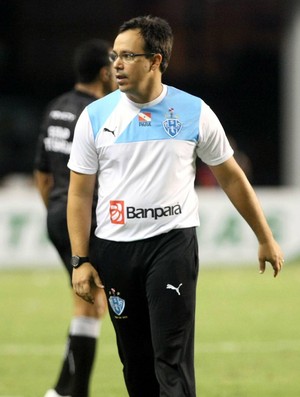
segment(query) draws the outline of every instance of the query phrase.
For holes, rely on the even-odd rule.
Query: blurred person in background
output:
[[[85,107],[95,100],[104,96],[117,88],[111,61],[108,56],[112,46],[107,42],[99,39],[92,39],[80,45],[75,51],[74,58],[75,83],[74,88],[51,101],[46,109],[37,146],[34,175],[36,184],[47,210],[47,228],[50,239],[57,250],[69,274],[71,283],[72,279],[71,251],[67,228],[66,215],[67,197],[70,172],[67,165],[72,144],[75,125],[79,116]],[[45,397],[69,396],[74,397],[89,397],[89,385],[96,349],[97,340],[99,336],[101,327],[101,319],[107,310],[107,303],[104,291],[98,290],[95,299],[95,306],[86,302],[73,293],[74,305],[73,317],[69,327],[65,353],[61,369],[56,384],[53,389],[48,390]],[[95,214],[93,210],[91,228],[95,228]],[[96,204],[96,193],[93,200]]]
[[[196,229],[199,224],[198,201],[194,186],[196,156],[200,157],[210,168],[221,187],[255,233],[259,247],[258,253],[260,272],[264,272],[267,262],[271,263],[276,277],[283,264],[283,254],[273,236],[257,197],[246,176],[233,157],[233,151],[217,116],[203,100],[173,87],[162,84],[162,76],[168,65],[172,50],[173,34],[168,22],[158,17],[145,16],[131,19],[120,27],[111,55],[119,90],[89,105],[83,112],[77,122],[70,158],[68,165],[71,171],[67,211],[67,218],[73,257],[73,287],[78,295],[88,302],[95,302],[95,287],[104,288],[108,298],[110,315],[116,334],[120,358],[122,362],[125,381],[130,397],[196,397],[194,365],[194,337],[196,288],[199,262]],[[97,223],[95,245],[90,251],[90,223],[94,185],[98,178]]]

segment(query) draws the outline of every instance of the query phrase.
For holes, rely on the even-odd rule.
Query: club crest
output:
[[[166,133],[172,138],[176,137],[178,135],[182,128],[182,123],[177,119],[179,118],[174,117],[174,110],[173,108],[169,108],[169,117],[164,120],[163,122],[163,126]]]
[[[115,295],[115,291],[112,289],[111,288],[110,294],[112,294],[109,298],[109,303],[111,307],[115,314],[119,316],[123,313],[125,306],[125,300]]]

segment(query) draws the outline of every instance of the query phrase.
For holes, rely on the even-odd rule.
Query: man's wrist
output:
[[[89,257],[86,256],[82,257],[77,255],[73,255],[71,258],[71,266],[76,269],[77,268],[81,266],[81,265],[85,263],[90,262]]]

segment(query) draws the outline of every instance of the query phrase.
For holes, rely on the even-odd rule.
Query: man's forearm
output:
[[[214,167],[210,167],[213,173],[222,188],[232,203],[254,232],[259,242],[263,243],[273,238],[272,233],[268,225],[260,203],[254,190],[244,173],[233,157],[221,165]]]
[[[95,175],[88,175],[78,174],[74,172],[71,172],[70,177],[70,182],[68,194],[67,217],[68,228],[72,251],[73,255],[88,256],[89,243],[91,226],[93,196],[95,185]]]
[[[236,180],[232,187],[230,184],[225,190],[225,192],[235,207],[241,215],[249,225],[255,234],[259,242],[262,243],[267,241],[273,237],[269,226],[267,222],[261,206],[256,194],[254,190],[250,184],[244,177],[240,179]]]
[[[91,223],[91,206],[88,205],[86,201],[77,197],[73,197],[69,195],[67,210],[67,216],[68,228],[72,251],[72,253],[81,256],[88,256],[88,251],[90,235]]]

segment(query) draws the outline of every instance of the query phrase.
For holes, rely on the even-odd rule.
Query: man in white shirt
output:
[[[167,22],[160,18],[148,16],[131,19],[121,26],[111,54],[119,90],[90,105],[84,110],[77,123],[72,151],[68,165],[71,170],[68,204],[68,224],[74,260],[73,286],[77,294],[93,304],[95,289],[105,288],[109,303],[110,314],[116,333],[120,358],[124,367],[124,377],[130,397],[195,396],[194,355],[194,327],[196,287],[198,268],[198,249],[195,228],[199,225],[197,197],[194,190],[195,162],[197,155],[208,165],[226,194],[253,230],[258,239],[260,270],[265,271],[266,261],[271,262],[276,277],[283,263],[283,255],[271,232],[253,189],[233,156],[233,151],[218,118],[203,100],[175,88],[162,84],[162,75],[166,69],[170,58],[173,40],[172,30]],[[90,214],[93,188],[97,176],[99,181],[96,237],[94,247],[89,251]]]

